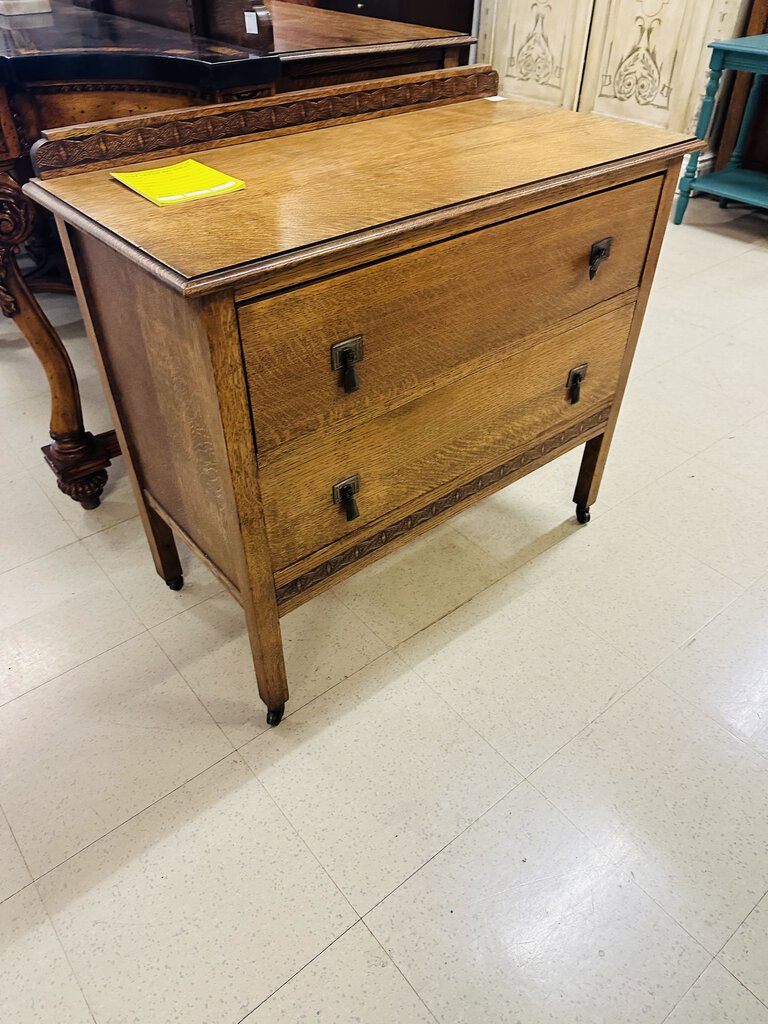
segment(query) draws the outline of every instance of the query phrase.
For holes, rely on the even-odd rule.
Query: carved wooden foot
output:
[[[16,259],[18,248],[29,236],[36,220],[34,207],[25,197],[18,183],[6,172],[0,174],[0,309],[5,316],[13,319],[37,356],[47,375],[51,394],[50,444],[42,448],[46,461],[57,477],[59,489],[89,509],[97,507],[107,479],[106,468],[120,451],[114,432],[96,436],[84,430],[78,384],[71,361],[58,335],[43,312],[18,269]]]
[[[65,494],[82,505],[84,509],[90,510],[99,506],[101,496],[108,479],[106,469],[111,463],[111,459],[121,454],[115,433],[112,431],[95,436],[88,432],[71,435],[61,435],[54,437],[51,444],[42,448],[45,460],[56,476],[59,489]]]

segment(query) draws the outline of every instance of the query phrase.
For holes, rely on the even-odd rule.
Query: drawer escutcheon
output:
[[[350,394],[359,391],[359,380],[356,367],[364,358],[364,342],[363,335],[359,335],[336,343],[331,348],[331,368],[335,371],[342,371],[342,383],[345,393]]]
[[[332,489],[332,495],[334,504],[343,506],[346,516],[347,521],[351,522],[359,518],[360,513],[355,496],[360,492],[360,478],[357,473],[353,476],[345,479],[334,485]]]

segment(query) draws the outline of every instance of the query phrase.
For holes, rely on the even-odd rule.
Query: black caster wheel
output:
[[[268,710],[266,719],[268,726],[275,727],[279,725],[283,717],[285,709],[285,704],[281,704],[276,708]]]
[[[586,524],[590,522],[591,518],[590,508],[587,506],[577,506],[576,513],[576,517],[579,524]]]
[[[171,590],[176,592],[181,591],[184,585],[184,576],[179,576],[171,580],[167,581],[167,585]]]

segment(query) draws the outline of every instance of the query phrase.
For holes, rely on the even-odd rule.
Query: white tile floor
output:
[[[576,527],[570,502],[578,452],[498,495],[283,620],[293,700],[282,727],[267,732],[255,691],[241,612],[188,553],[186,589],[173,595],[154,576],[125,477],[117,465],[102,508],[89,514],[59,494],[38,453],[48,421],[45,379],[11,323],[0,324],[0,968],[1,1024],[428,1024],[768,1024],[768,219],[697,199],[681,228],[671,226],[603,492],[589,528]],[[53,297],[47,304],[80,369],[89,427],[102,430],[108,423],[73,301]]]

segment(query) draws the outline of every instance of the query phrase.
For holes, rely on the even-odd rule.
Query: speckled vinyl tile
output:
[[[613,1024],[661,1022],[709,962],[708,954],[560,813],[527,783],[523,783],[367,916],[366,923],[442,1024],[476,1024],[481,1021],[520,1021],[529,1024],[572,1024],[576,1021],[609,1021]]]
[[[182,1021],[186,1024],[235,1024],[311,961],[356,921],[356,915],[241,759],[232,755],[39,880],[40,893],[98,1024],[128,1019],[134,1024]]]
[[[531,776],[531,782],[566,814],[605,854],[631,871],[638,884],[712,953],[716,953],[768,887],[768,761],[654,679],[649,679],[606,711],[593,725],[561,750]]]

